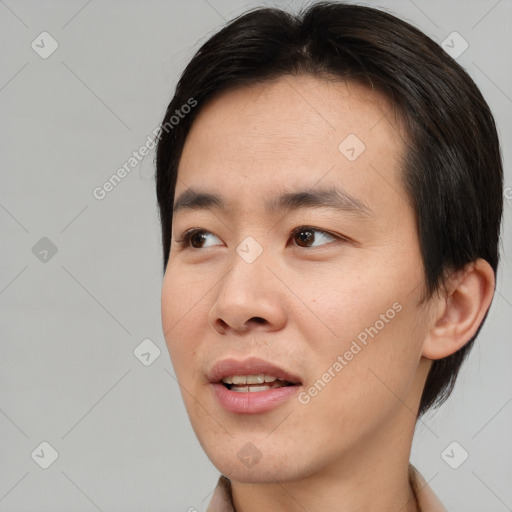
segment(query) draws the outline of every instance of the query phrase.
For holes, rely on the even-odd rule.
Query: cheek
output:
[[[321,286],[309,286],[305,280],[303,290],[309,290],[310,306],[313,312],[296,319],[309,344],[309,366],[308,385],[321,391],[313,390],[312,405],[334,422],[363,421],[367,414],[391,407],[399,403],[397,396],[404,400],[408,393],[420,359],[422,341],[425,335],[425,313],[418,307],[419,289],[411,293],[410,283],[419,277],[415,270],[404,266],[400,279],[386,272],[380,273],[375,265],[359,272],[343,275],[343,271],[337,274],[340,278],[320,281]]]
[[[167,267],[163,282],[161,303],[162,326],[168,350],[174,367],[177,373],[182,374],[187,379],[193,375],[195,355],[208,324],[207,292],[211,287],[206,284],[203,278],[198,282],[197,274],[191,277],[171,263]]]
[[[389,305],[369,314],[366,324],[351,325],[347,333],[334,342],[317,351],[317,361],[315,366],[319,372],[310,379],[310,385],[314,387],[323,387],[318,381],[331,381],[317,394],[315,407],[319,411],[323,411],[325,421],[336,423],[349,431],[358,425],[376,423],[392,411],[403,406],[408,400],[421,356],[421,348],[424,335],[423,318],[412,301],[407,302],[403,300]],[[329,370],[335,375],[334,379],[328,374]]]
[[[356,267],[353,261],[335,267],[326,265],[325,270],[317,268],[311,274],[301,273],[287,276],[287,284],[300,300],[294,299],[295,306],[302,314],[294,314],[293,310],[289,312],[289,316],[300,325],[300,329],[314,350],[330,349],[335,351],[348,349],[353,338],[377,322],[382,330],[380,315],[391,309],[388,316],[394,316],[393,304],[400,296],[400,292],[382,278],[382,273],[372,265]]]

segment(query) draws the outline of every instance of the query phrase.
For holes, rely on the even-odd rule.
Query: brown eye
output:
[[[208,239],[212,237],[218,241],[219,241],[218,237],[217,237],[210,232],[205,230],[199,229],[191,229],[184,234],[181,240],[177,240],[177,243],[181,246],[185,248],[201,249],[216,245],[221,245],[221,244],[209,241]]]
[[[304,247],[307,247],[309,243],[313,242],[315,237],[313,231],[304,229],[295,233],[295,234],[297,245]]]
[[[324,245],[331,242],[336,240],[337,237],[327,232],[314,228],[303,226],[294,231],[293,236],[296,244],[300,247],[314,247],[320,245]]]
[[[206,239],[206,236],[204,232],[198,231],[199,232],[192,233],[190,237],[189,236],[190,244],[191,246],[195,248],[201,248]]]

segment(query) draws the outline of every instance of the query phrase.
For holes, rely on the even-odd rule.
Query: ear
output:
[[[464,270],[451,274],[444,288],[440,290],[439,296],[435,295],[432,299],[432,313],[431,324],[423,345],[422,356],[429,359],[436,360],[449,356],[465,345],[476,333],[491,304],[495,287],[495,275],[489,263],[481,258],[466,266]]]

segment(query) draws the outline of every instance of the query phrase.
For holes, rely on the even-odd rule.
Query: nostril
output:
[[[220,328],[225,329],[229,328],[229,326],[223,319],[219,318],[218,320],[217,318],[217,323],[222,327]]]
[[[213,321],[212,326],[220,333],[225,334],[232,330],[242,333],[247,331],[251,329],[251,325],[254,329],[258,325],[265,326],[269,326],[269,321],[262,317],[252,317],[249,319],[242,322],[236,322],[234,318],[232,322],[231,322],[219,317]]]

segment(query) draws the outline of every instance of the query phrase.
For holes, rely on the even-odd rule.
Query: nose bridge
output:
[[[237,304],[241,306],[264,296],[266,287],[268,284],[268,269],[265,267],[267,262],[262,250],[256,257],[253,247],[241,244],[237,248],[230,261],[230,268],[220,284],[219,296],[218,298],[228,303]]]
[[[249,321],[259,325],[264,324],[269,328],[276,329],[281,327],[285,321],[284,305],[278,290],[272,284],[271,273],[267,267],[267,257],[269,253],[254,239],[248,237],[237,246],[231,258],[230,267],[219,284],[216,296],[210,312],[210,320],[217,330],[221,325],[224,329],[228,327],[237,330],[247,330]]]

